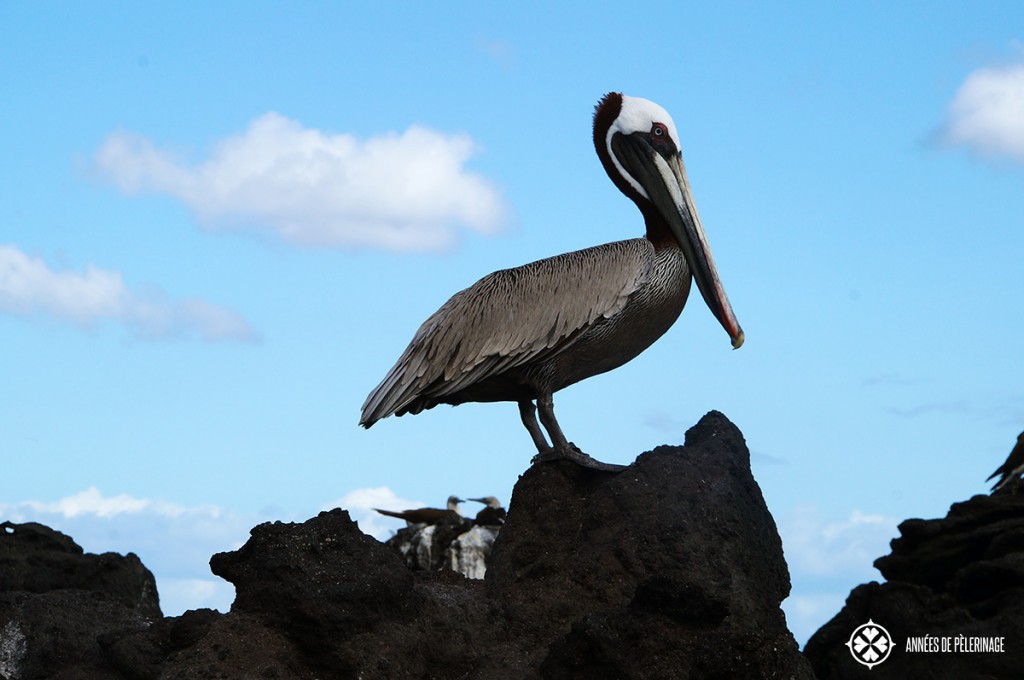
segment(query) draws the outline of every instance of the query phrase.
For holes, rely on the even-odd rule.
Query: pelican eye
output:
[[[650,131],[645,136],[654,148],[664,155],[668,155],[676,152],[676,146],[667,126],[659,121],[652,124]]]

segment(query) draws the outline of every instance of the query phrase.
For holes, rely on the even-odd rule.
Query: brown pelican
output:
[[[403,519],[409,524],[420,524],[457,523],[462,521],[462,517],[458,507],[464,501],[456,496],[449,496],[447,503],[447,509],[433,508],[423,508],[400,511],[392,511],[374,508],[376,512],[384,515]]]
[[[999,491],[1003,489],[1012,489],[1015,484],[1011,486],[1011,482],[1016,482],[1024,471],[1024,431],[1018,437],[1017,441],[1006,460],[986,481],[990,480],[997,476],[1001,476],[994,486],[992,491]]]
[[[467,500],[483,503],[486,507],[478,512],[474,520],[475,525],[490,526],[498,526],[504,524],[506,516],[506,510],[501,506],[500,502],[496,497],[488,496],[489,497],[471,498]]]
[[[742,346],[744,336],[719,278],[685,171],[676,128],[667,111],[651,101],[609,92],[595,108],[593,135],[597,153],[612,182],[638,206],[647,227],[645,236],[568,253],[490,274],[451,298],[423,323],[398,361],[364,402],[360,424],[367,428],[390,414],[417,413],[443,403],[456,405],[467,402],[514,401],[539,453],[533,461],[565,458],[598,469],[618,468],[598,463],[569,443],[554,416],[552,394],[568,385],[618,367],[637,356],[668,330],[683,309],[693,277],[708,307],[729,334],[734,348]],[[552,441],[549,446],[540,423]]]

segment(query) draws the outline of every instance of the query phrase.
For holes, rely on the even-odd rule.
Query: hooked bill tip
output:
[[[744,332],[740,329],[738,333],[732,339],[732,346],[734,350],[739,348],[743,345],[745,338]]]

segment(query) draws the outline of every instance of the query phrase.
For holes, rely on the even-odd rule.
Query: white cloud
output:
[[[505,220],[506,208],[497,189],[488,181],[462,167],[478,149],[469,135],[447,135],[419,126],[362,140],[348,134],[332,134],[309,128],[271,111],[253,120],[243,134],[226,138],[216,145],[208,159],[193,166],[141,136],[121,131],[108,136],[95,155],[95,168],[128,194],[146,191],[168,194],[184,202],[206,226],[269,229],[288,242],[309,247],[370,248],[403,251],[444,249],[454,241],[457,227],[487,234],[498,230]]]
[[[81,515],[90,514],[103,518],[109,518],[120,514],[140,512],[149,506],[150,501],[137,499],[123,494],[109,498],[103,497],[100,491],[95,487],[91,487],[83,491],[50,503],[31,501],[24,503],[27,507],[38,513],[44,513],[59,514],[66,518],[73,518]]]
[[[881,515],[866,514],[859,510],[853,510],[847,519],[836,521],[825,520],[815,508],[797,508],[786,516],[779,524],[779,530],[783,540],[786,558],[792,572],[816,576],[850,576],[856,578],[879,578],[872,565],[875,559],[889,552],[889,541],[898,534],[897,528],[899,520]]]
[[[220,509],[212,506],[206,507],[190,508],[162,501],[136,498],[126,494],[108,497],[104,496],[99,489],[94,486],[53,502],[25,501],[22,506],[36,513],[59,515],[68,519],[89,515],[99,518],[110,518],[120,515],[146,513],[171,518],[177,518],[189,513],[193,514],[197,513],[216,519],[223,513]]]
[[[98,318],[117,316],[127,303],[128,293],[118,272],[99,269],[90,264],[82,273],[53,271],[41,259],[30,257],[12,245],[0,245],[0,310],[20,314],[27,314],[40,310],[79,324],[86,324]]]
[[[981,68],[969,74],[950,104],[946,123],[941,131],[941,137],[944,142],[965,147],[972,151],[988,156],[1007,156],[1024,163],[1024,64],[995,68]]]
[[[882,580],[873,563],[875,559],[890,552],[889,541],[897,535],[899,520],[879,514],[870,514],[854,509],[846,518],[837,520],[827,519],[815,507],[798,507],[782,516],[778,525],[793,586],[791,595],[783,604],[789,627],[801,645],[820,627],[838,613],[852,588],[863,583]]]
[[[427,506],[422,501],[408,500],[400,497],[387,487],[373,487],[354,490],[337,500],[324,504],[322,510],[341,508],[347,510],[363,532],[381,541],[386,540],[394,531],[407,525],[404,521],[381,515],[373,510],[376,508],[391,510],[402,510]]]
[[[152,288],[142,291],[133,291],[126,286],[119,271],[102,269],[90,264],[82,271],[56,271],[40,258],[28,255],[13,245],[0,245],[0,312],[26,317],[47,316],[82,327],[90,327],[102,321],[114,320],[124,324],[137,337],[152,339],[170,338],[194,333],[208,341],[254,341],[257,335],[243,317],[230,310],[198,299],[172,300],[159,290]]]

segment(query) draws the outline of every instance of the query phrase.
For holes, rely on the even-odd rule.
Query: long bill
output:
[[[738,349],[744,342],[744,334],[734,313],[717,270],[698,211],[695,204],[680,152],[666,158],[652,150],[650,158],[655,167],[655,177],[645,184],[650,199],[658,211],[662,215],[683,251],[698,287],[706,303],[729,335],[734,349]]]

